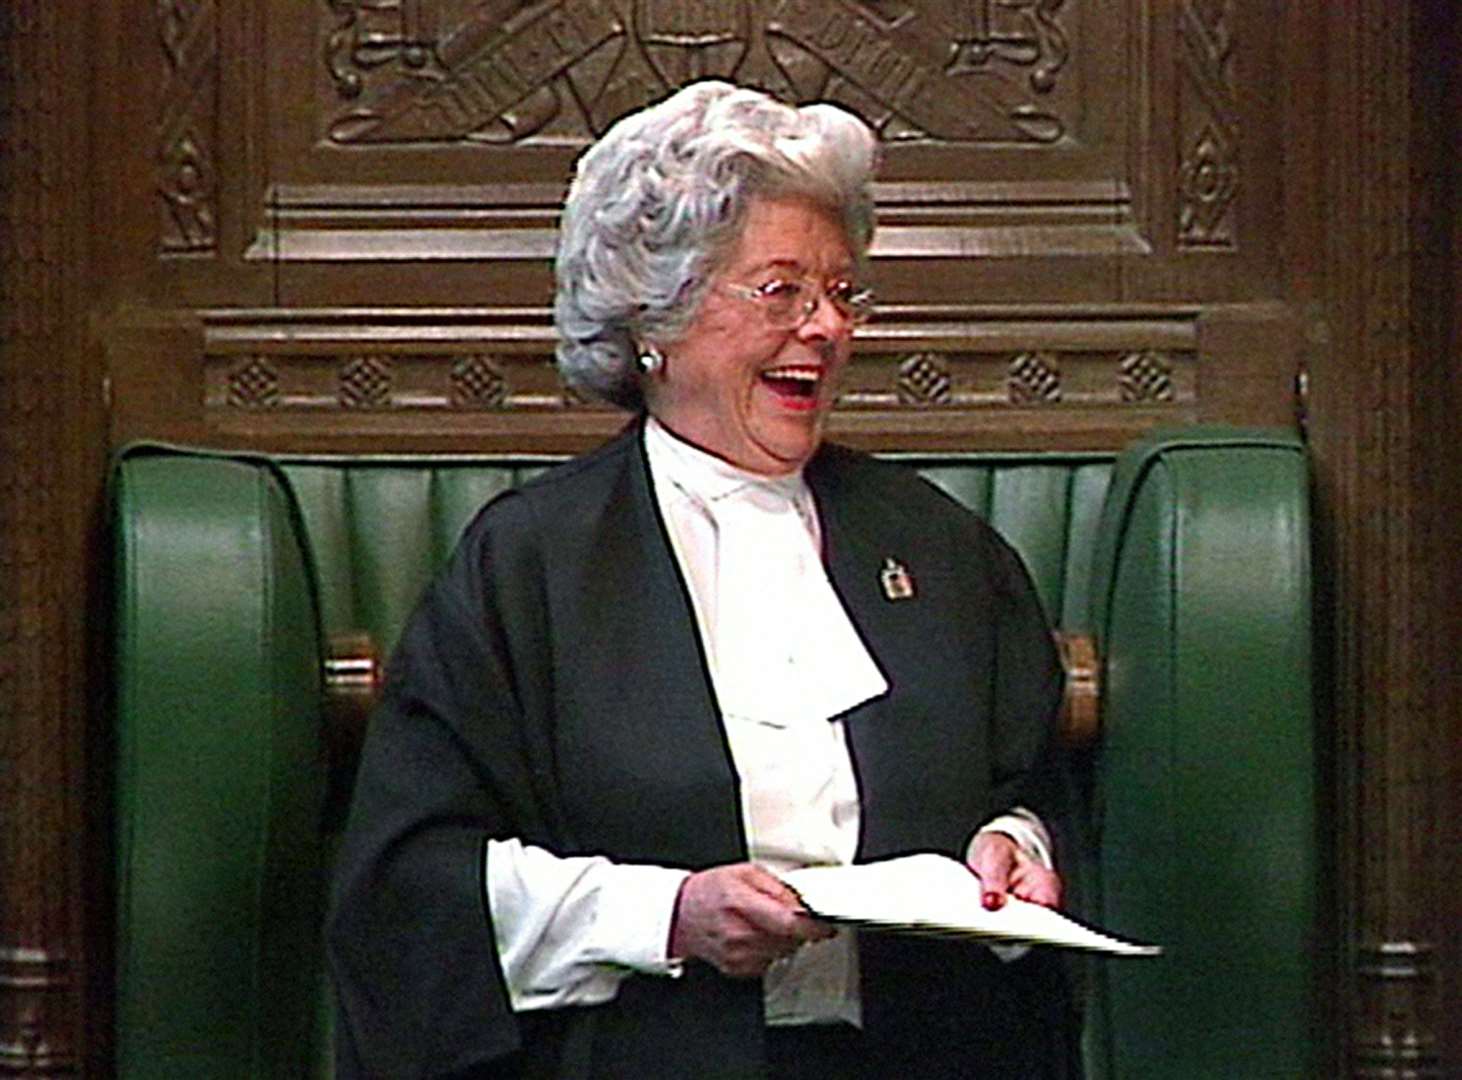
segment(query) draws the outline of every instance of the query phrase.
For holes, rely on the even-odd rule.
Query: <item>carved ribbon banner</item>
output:
[[[1069,57],[1069,41],[1056,16],[1065,0],[984,0],[968,5],[969,31],[957,38],[958,50],[950,69],[952,73],[979,70],[999,61],[1032,69],[1028,82],[1035,91],[1045,94],[1055,87],[1057,75]]]
[[[337,142],[378,142],[458,140],[508,117],[511,110],[528,100],[542,97],[550,80],[624,30],[619,20],[603,5],[582,5],[570,13],[566,0],[536,6],[501,23],[494,22],[496,5],[486,5],[437,46],[438,70],[415,80],[399,81],[333,125],[331,135]]]
[[[460,14],[456,26],[446,27],[445,0],[420,0],[327,0],[334,19],[324,58],[338,95],[354,104],[330,124],[329,135],[336,143],[584,141],[601,133],[615,119],[694,79],[719,76],[798,100],[831,99],[858,110],[888,139],[957,142],[1051,144],[1069,133],[1050,96],[1073,48],[1059,17],[1071,0],[976,0],[945,6],[889,0],[620,0],[619,4],[578,0],[487,0]]]

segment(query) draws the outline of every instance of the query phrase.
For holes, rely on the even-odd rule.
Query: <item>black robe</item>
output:
[[[747,858],[737,783],[690,601],[655,500],[637,423],[615,441],[493,501],[477,516],[403,633],[368,735],[335,879],[327,941],[338,998],[338,1067],[340,1077],[506,1076],[747,1078],[761,1076],[763,1023],[760,981],[730,979],[694,962],[683,978],[632,975],[611,1004],[515,1015],[508,1004],[485,895],[485,840],[512,837],[561,853],[697,869]],[[960,854],[977,824],[1018,803],[1058,821],[1060,792],[1049,755],[1062,682],[1046,624],[1022,564],[990,528],[907,469],[826,445],[805,470],[820,513],[831,580],[892,689],[844,715],[861,799],[860,861],[924,849]],[[1070,1044],[1069,1005],[1058,965],[1039,953],[1005,966],[980,946],[863,934],[860,946],[865,1031],[898,1075],[1064,1076]],[[889,557],[909,570],[915,595],[890,601],[879,576]]]

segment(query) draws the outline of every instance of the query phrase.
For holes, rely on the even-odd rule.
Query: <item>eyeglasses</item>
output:
[[[721,287],[732,294],[757,304],[761,309],[769,327],[776,330],[792,331],[798,329],[812,317],[821,301],[825,298],[841,317],[854,324],[863,323],[872,314],[875,298],[873,291],[847,279],[840,279],[826,285],[809,276],[789,276],[774,278],[755,286],[724,282]]]

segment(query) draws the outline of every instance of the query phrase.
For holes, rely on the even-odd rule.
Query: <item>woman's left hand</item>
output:
[[[996,831],[977,834],[966,864],[981,880],[984,905],[988,910],[997,910],[1004,905],[1007,894],[1048,907],[1059,907],[1063,890],[1060,876],[1026,853],[1006,834]]]

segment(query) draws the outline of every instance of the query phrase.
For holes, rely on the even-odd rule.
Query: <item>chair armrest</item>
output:
[[[1058,630],[1054,635],[1065,679],[1065,684],[1060,719],[1060,737],[1062,745],[1073,750],[1085,749],[1097,744],[1100,732],[1100,667],[1094,638],[1089,635]]]
[[[1157,961],[1105,963],[1103,1038],[1111,1076],[1214,1077],[1311,1074],[1313,945],[1319,855],[1311,662],[1311,583],[1307,465],[1302,445],[1288,433],[1198,430],[1139,441],[1119,459],[1103,517],[1093,579],[1092,623],[1104,665],[1102,737],[1095,802],[1102,921],[1114,931],[1162,943],[1166,955]]]
[[[319,1059],[320,922],[323,877],[319,819],[325,779],[319,748],[320,654],[314,598],[293,505],[277,474],[264,462],[143,447],[125,453],[114,473],[116,646],[118,923],[117,1064],[119,1077],[309,1075]]]

